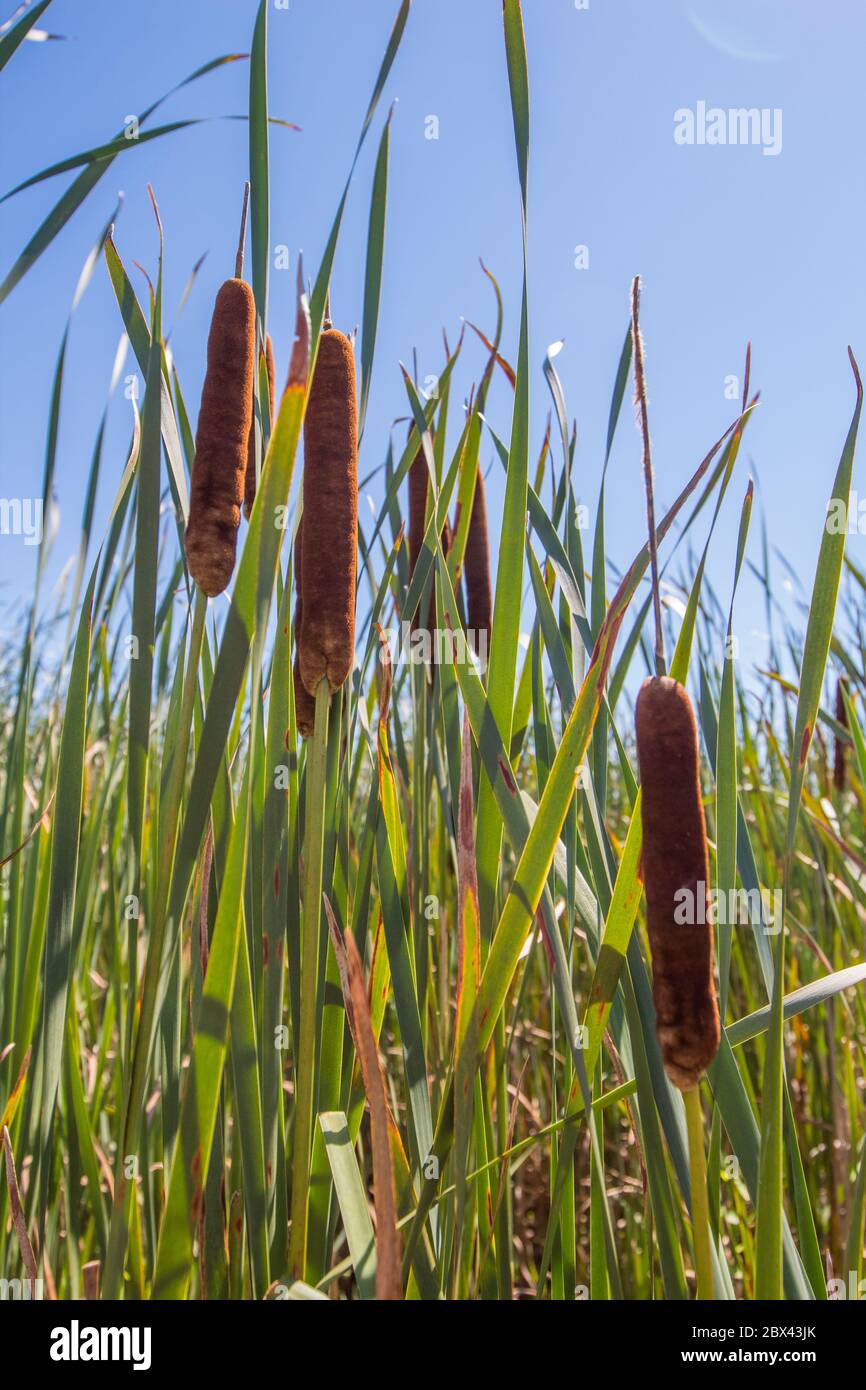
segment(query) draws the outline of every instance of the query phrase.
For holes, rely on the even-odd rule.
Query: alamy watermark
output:
[[[851,490],[847,499],[843,498],[831,497],[827,504],[825,527],[826,532],[831,535],[850,534],[866,535],[866,497],[860,498],[856,490]]]
[[[0,1301],[42,1301],[44,1297],[44,1281],[40,1278],[33,1280],[29,1278],[20,1279],[16,1278],[10,1279],[0,1278]]]
[[[43,498],[8,498],[0,497],[0,536],[18,536],[23,537],[25,545],[33,546],[41,544],[43,533]]]
[[[49,1354],[52,1361],[61,1362],[131,1362],[133,1371],[148,1370],[151,1365],[151,1327],[123,1326],[82,1326],[77,1319],[72,1319],[70,1326],[58,1326],[52,1330]]]
[[[678,145],[699,146],[723,146],[727,145],[760,147],[764,156],[776,156],[782,152],[782,108],[724,108],[708,106],[705,101],[699,100],[694,108],[679,108],[674,113],[674,140]]]
[[[484,672],[488,658],[488,634],[486,630],[465,630],[413,628],[410,622],[403,621],[398,629],[383,629],[380,636],[389,653],[391,664],[425,665],[433,662],[437,664],[476,665]]]
[[[674,921],[676,925],[706,925],[709,920],[719,926],[734,926],[751,922],[762,924],[766,935],[776,935],[781,931],[783,919],[783,890],[754,889],[750,890],[733,888],[727,891],[709,887],[702,881],[697,881],[694,887],[682,887],[674,893]]]

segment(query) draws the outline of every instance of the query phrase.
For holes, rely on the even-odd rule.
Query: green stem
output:
[[[306,815],[300,1008],[301,1012],[295,1064],[295,1106],[292,1187],[291,1229],[289,1263],[294,1278],[303,1279],[306,1271],[310,1164],[312,1137],[318,982],[319,942],[321,911],[328,716],[330,693],[328,680],[323,677],[317,688],[313,735],[308,748],[306,771]]]
[[[164,947],[168,890],[186,768],[195,697],[198,689],[199,669],[207,608],[207,596],[196,586],[189,651],[178,725],[178,741],[174,751],[159,829],[160,843],[156,900],[146,962],[139,1022],[134,1042],[121,1139],[117,1155],[114,1196],[102,1293],[103,1299],[116,1300],[120,1295],[128,1237],[129,1206],[135,1186],[134,1182],[126,1183],[125,1161],[137,1151],[155,1018],[160,974]]]
[[[697,1299],[704,1301],[712,1301],[714,1297],[713,1271],[705,1154],[704,1147],[704,1124],[699,1085],[682,1093],[686,1112],[689,1150],[692,1220],[697,1281]]]

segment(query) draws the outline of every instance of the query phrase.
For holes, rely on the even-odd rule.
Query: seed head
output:
[[[681,1091],[695,1087],[719,1048],[720,1026],[713,971],[713,939],[708,897],[709,863],[699,773],[697,731],[691,703],[684,687],[669,677],[647,678],[639,693],[636,709],[636,731],[643,804],[643,875],[652,963],[657,1035],[667,1076]]]

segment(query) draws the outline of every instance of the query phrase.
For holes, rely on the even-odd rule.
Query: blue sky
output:
[[[753,383],[762,393],[720,527],[710,573],[726,606],[740,504],[753,463],[771,536],[810,588],[825,505],[855,399],[846,344],[866,360],[861,96],[866,10],[853,0],[818,6],[806,0],[593,0],[524,0],[532,107],[529,230],[533,453],[538,451],[550,401],[540,368],[548,343],[566,339],[556,363],[578,431],[576,486],[594,515],[612,384],[626,326],[630,277],[640,272],[658,504],[668,503],[734,414],[725,379],[741,373],[747,339],[753,344]],[[371,178],[381,121],[395,98],[382,310],[361,472],[382,462],[393,418],[406,412],[398,364],[417,350],[421,377],[442,365],[442,328],[456,341],[462,315],[490,329],[494,306],[478,257],[497,275],[507,304],[503,352],[515,358],[521,269],[518,190],[498,0],[414,0],[407,30],[350,197],[333,280],[334,321],[348,331],[360,321]],[[39,495],[52,371],[79,270],[120,189],[126,194],[115,241],[142,297],[147,293],[133,261],[155,270],[156,240],[145,189],[153,183],[166,232],[166,321],[188,405],[197,411],[209,317],[217,287],[231,271],[248,146],[245,123],[217,120],[126,152],[0,310],[0,496]],[[55,0],[41,23],[71,42],[22,45],[0,78],[4,139],[0,161],[2,192],[54,161],[107,139],[133,114],[209,58],[250,47],[256,0],[150,0],[145,9],[122,0]],[[288,359],[296,251],[302,247],[309,275],[318,265],[398,0],[291,0],[268,17],[271,113],[301,125],[301,134],[275,128],[271,137],[271,241],[291,248],[292,269],[271,272],[270,323],[281,377]],[[73,322],[63,397],[56,488],[61,520],[49,578],[77,547],[84,483],[122,325],[102,263]],[[612,561],[627,564],[645,535],[639,439],[627,406],[611,465],[606,536]],[[709,107],[781,110],[782,148],[774,157],[754,145],[678,145],[674,138],[676,110]],[[240,114],[247,108],[248,65],[236,62],[171,98],[159,119]],[[0,269],[3,275],[70,179],[65,174],[0,206]],[[129,407],[118,391],[110,413],[97,518],[100,533],[125,459]],[[0,545],[0,601],[28,590],[36,551],[7,536]],[[738,627],[751,658],[760,660],[763,611],[748,577],[738,600]],[[457,386],[461,398],[483,369],[483,348],[468,341]],[[499,379],[488,410],[497,431],[508,434],[509,388]],[[490,478],[493,551],[498,556],[502,474],[497,463]],[[181,317],[175,311],[194,262],[208,256]],[[866,540],[850,539],[852,557],[866,565]],[[575,247],[588,247],[589,268],[575,268]],[[431,115],[438,119],[438,140],[425,139]]]

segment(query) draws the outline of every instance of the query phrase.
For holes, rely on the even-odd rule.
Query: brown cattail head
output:
[[[475,653],[489,653],[490,632],[492,619],[492,599],[485,486],[482,473],[478,470],[464,563],[467,599],[467,628],[472,637]]]
[[[244,494],[244,514],[249,520],[256,494],[256,462],[255,421],[253,417],[250,429],[248,444]],[[275,413],[275,365],[271,335],[267,334],[265,359],[268,382],[269,415],[271,431],[273,428]]]
[[[834,786],[838,792],[844,791],[846,779],[846,750],[844,740],[837,736],[835,740],[834,757]],[[837,685],[835,715],[837,721],[843,728],[848,729],[848,720],[847,711],[842,691],[847,691],[848,683],[846,676],[841,676]]]
[[[217,294],[208,342],[207,367],[199,415],[191,485],[190,507],[185,546],[190,572],[205,593],[212,597],[224,591],[231,579],[234,567],[252,413],[252,395],[255,357],[255,303],[251,287],[240,278],[227,279]]]
[[[419,448],[409,469],[409,554],[410,576],[414,571],[422,547],[425,530],[426,504],[428,485],[428,468],[423,449]]]
[[[312,697],[323,677],[327,677],[332,693],[341,687],[350,674],[354,660],[355,587],[357,542],[357,416],[354,357],[351,341],[339,331],[327,327],[321,334],[314,376],[309,395],[304,428],[303,543],[301,558],[302,618],[298,640],[300,678]]]
[[[429,479],[429,471],[422,446],[416,454],[409,471],[409,574],[411,579],[421,552],[426,528],[426,513]],[[448,556],[453,540],[453,535],[449,520],[446,516],[440,538],[444,556]],[[426,629],[432,633],[436,626],[435,588],[431,588]],[[419,612],[415,612],[411,624],[411,631],[416,631],[420,627]]]
[[[684,687],[669,677],[648,678],[641,687],[636,706],[636,731],[643,804],[643,874],[652,965],[657,1035],[667,1076],[681,1090],[693,1089],[715,1056],[721,1039],[713,970],[713,934],[709,906],[709,862],[700,784],[697,732],[691,701]]]
[[[298,644],[303,612],[301,585],[301,561],[303,538],[303,515],[302,513],[295,538],[293,560],[296,597],[294,618],[295,632],[295,655],[293,667],[293,678],[295,702],[296,723],[298,730],[304,738],[309,737],[313,733],[315,712],[315,700],[306,689],[301,679],[298,652]]]

